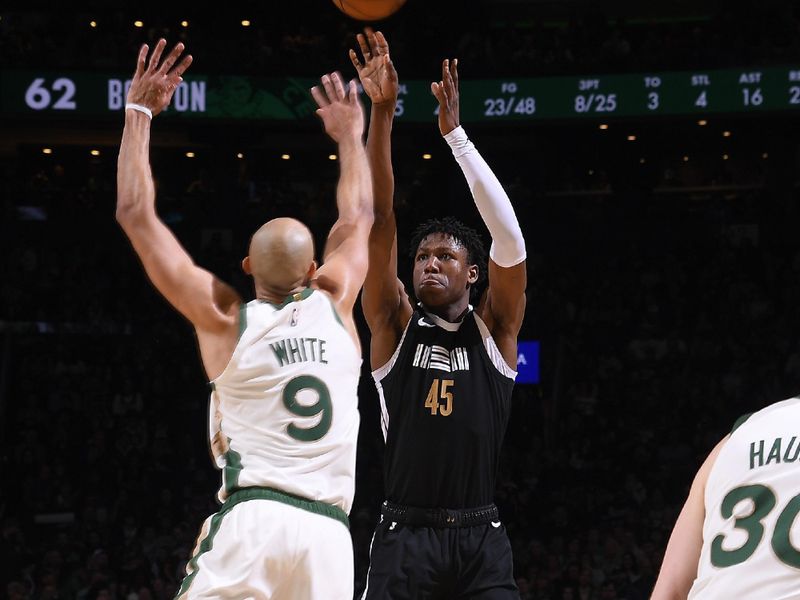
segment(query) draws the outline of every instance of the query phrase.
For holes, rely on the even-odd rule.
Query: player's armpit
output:
[[[204,269],[197,266],[170,230],[152,211],[145,209],[134,211],[118,211],[117,219],[131,242],[144,267],[151,282],[168,301],[198,329],[211,332],[235,325],[241,299],[235,290]]]

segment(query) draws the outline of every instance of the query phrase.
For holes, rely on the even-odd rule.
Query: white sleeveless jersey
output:
[[[357,388],[360,372],[361,356],[353,340],[340,321],[329,295],[309,288],[288,298],[280,306],[256,299],[242,306],[240,316],[240,337],[231,359],[222,374],[212,382],[210,405],[210,433],[212,456],[223,473],[223,485],[217,495],[223,502],[232,491],[246,487],[266,487],[337,506],[349,514],[354,493],[355,462],[359,417],[357,405]]]
[[[742,425],[735,429],[721,450],[710,472],[705,491],[705,517],[702,548],[697,577],[688,596],[689,600],[724,599],[773,600],[800,599],[800,398],[793,398],[772,405],[751,415]]]

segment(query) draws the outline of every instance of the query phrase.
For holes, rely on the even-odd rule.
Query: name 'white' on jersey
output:
[[[354,493],[355,463],[359,418],[357,395],[361,356],[353,340],[342,324],[328,294],[309,288],[286,299],[280,306],[256,299],[241,307],[240,337],[231,359],[222,374],[213,381],[210,403],[210,437],[212,454],[216,464],[223,472],[223,483],[217,497],[223,502],[234,490],[249,487],[267,487],[337,506],[349,514]]]
[[[777,600],[800,599],[800,398],[793,398],[769,406],[751,415],[742,425],[735,429],[721,450],[710,472],[705,491],[705,519],[703,533],[703,543],[697,577],[688,596],[690,600],[732,598],[755,600]]]

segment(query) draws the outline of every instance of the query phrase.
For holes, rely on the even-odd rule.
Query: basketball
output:
[[[406,0],[332,0],[335,6],[340,10],[349,16],[357,20],[364,21],[371,21],[380,20],[388,17],[402,7]]]

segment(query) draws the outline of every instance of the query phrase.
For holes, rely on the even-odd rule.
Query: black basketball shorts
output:
[[[498,520],[459,526],[434,526],[404,523],[391,519],[398,516],[385,508],[375,531],[370,551],[370,564],[363,600],[519,600],[520,596],[514,580],[512,550],[504,525]]]

